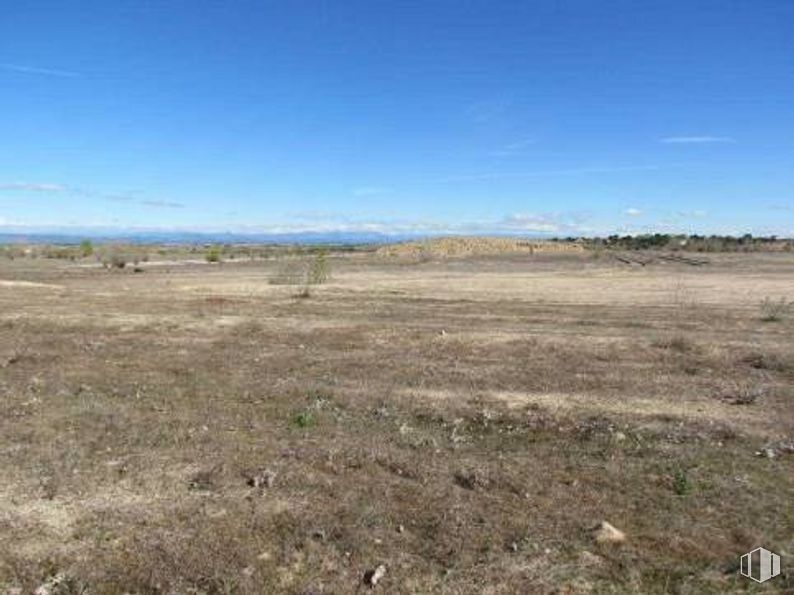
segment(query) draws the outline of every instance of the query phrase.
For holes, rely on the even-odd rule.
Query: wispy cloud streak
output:
[[[16,182],[10,183],[0,183],[0,190],[13,191],[38,192],[62,192],[66,191],[66,187],[60,184],[46,183]]]
[[[388,219],[350,217],[345,214],[328,213],[323,216],[307,218],[302,216],[296,216],[297,221],[289,221],[256,229],[272,233],[375,233],[385,235],[484,235],[492,234],[503,235],[534,235],[569,234],[578,235],[587,231],[591,214],[584,212],[560,212],[558,213],[513,213],[493,220],[449,222],[428,220]]]
[[[352,189],[352,194],[357,197],[367,197],[384,195],[389,193],[390,189],[385,187],[373,186],[363,186]]]
[[[701,136],[672,136],[659,139],[659,142],[666,144],[725,144],[736,143],[736,140],[730,137],[703,135]]]
[[[173,202],[166,200],[143,200],[139,203],[146,207],[154,207],[160,209],[184,209],[185,205],[180,202]]]
[[[174,208],[178,209],[186,206],[182,203],[160,200],[142,200],[139,204],[149,207],[160,208]]]
[[[497,150],[491,151],[491,155],[495,157],[509,157],[523,154],[526,148],[536,143],[534,139],[525,139],[511,143]]]
[[[65,70],[44,68],[16,64],[2,63],[0,65],[0,69],[7,71],[25,74],[48,76],[66,78],[75,78],[81,76],[80,73]]]
[[[641,165],[639,166],[622,166],[588,167],[551,170],[542,170],[522,172],[494,172],[453,176],[439,180],[441,182],[458,182],[488,180],[513,179],[553,176],[575,176],[591,174],[602,174],[626,172],[647,171],[653,171],[663,169],[663,166],[655,165]]]

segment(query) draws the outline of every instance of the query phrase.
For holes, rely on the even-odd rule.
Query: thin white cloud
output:
[[[0,64],[0,69],[7,71],[26,74],[66,78],[71,78],[80,77],[79,73],[71,71],[56,69],[43,68],[24,65],[3,63],[4,64]]]
[[[591,174],[597,174],[660,170],[664,166],[654,165],[640,165],[638,166],[617,166],[589,167],[549,170],[542,170],[522,172],[494,172],[453,176],[437,180],[439,182],[456,182],[479,181],[506,179],[515,179],[552,176],[575,176]]]
[[[624,215],[626,215],[632,217],[637,217],[643,214],[642,210],[635,208],[628,208],[623,211]]]
[[[144,206],[158,208],[183,208],[186,206],[182,203],[160,200],[143,200],[138,203]]]
[[[588,228],[584,225],[590,218],[590,214],[579,212],[533,214],[519,213],[506,215],[500,219],[482,221],[442,222],[427,220],[381,219],[352,218],[348,215],[328,213],[327,217],[308,220],[300,217],[298,221],[290,221],[257,229],[269,233],[376,233],[386,235],[518,235],[537,234],[542,235],[565,234],[578,235],[587,232]]]
[[[363,186],[352,189],[352,193],[354,196],[361,197],[378,196],[390,193],[391,190],[389,188],[377,186]]]
[[[509,110],[513,103],[512,100],[505,98],[494,98],[492,99],[476,102],[469,105],[466,110],[473,121],[481,124],[488,123],[503,116]]]
[[[112,202],[130,202],[136,199],[132,196],[121,194],[109,194],[103,196],[104,200]]]
[[[0,190],[34,192],[62,192],[66,191],[66,187],[60,184],[48,183],[15,182],[14,182],[10,183],[0,183]]]
[[[297,220],[306,221],[339,220],[338,219],[343,218],[348,221],[350,217],[336,212],[319,210],[310,210],[306,211],[300,211],[292,212],[287,214],[288,218]]]
[[[720,136],[700,135],[702,136],[674,136],[662,138],[658,141],[667,144],[718,144],[733,143],[737,142],[732,137]]]
[[[501,230],[527,232],[536,232],[553,233],[561,230],[561,224],[552,217],[543,215],[523,214],[512,214],[507,216],[501,221],[494,226]]]
[[[508,144],[497,150],[492,151],[491,155],[495,157],[509,157],[522,154],[527,147],[534,144],[536,142],[534,139],[528,138]]]
[[[704,218],[708,216],[708,212],[699,208],[694,210],[686,211],[680,211],[676,212],[676,216],[683,219],[700,219]]]

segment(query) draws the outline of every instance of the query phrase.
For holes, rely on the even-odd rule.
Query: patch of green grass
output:
[[[316,425],[317,421],[315,416],[312,412],[308,411],[302,411],[294,416],[293,420],[293,424],[300,428],[305,429],[311,428]]]
[[[205,260],[209,263],[217,263],[221,261],[221,248],[218,246],[212,246],[206,250],[205,255]]]
[[[674,471],[673,480],[673,490],[676,495],[683,496],[691,493],[693,486],[685,469],[678,469]]]

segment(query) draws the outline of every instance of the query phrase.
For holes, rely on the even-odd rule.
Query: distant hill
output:
[[[494,255],[514,253],[559,252],[580,252],[585,249],[581,244],[573,241],[560,242],[543,240],[500,237],[477,237],[461,236],[429,239],[390,244],[378,248],[377,254],[386,257],[424,258],[429,257],[435,258]]]

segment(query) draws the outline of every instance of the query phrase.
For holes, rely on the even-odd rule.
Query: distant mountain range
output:
[[[209,243],[232,244],[377,244],[416,239],[418,235],[391,235],[374,232],[317,232],[271,233],[200,232],[180,231],[115,231],[111,230],[95,231],[35,231],[25,232],[15,231],[0,231],[0,244],[21,244],[32,243],[55,244],[76,244],[86,239],[98,244],[119,242],[138,244],[205,244]]]

